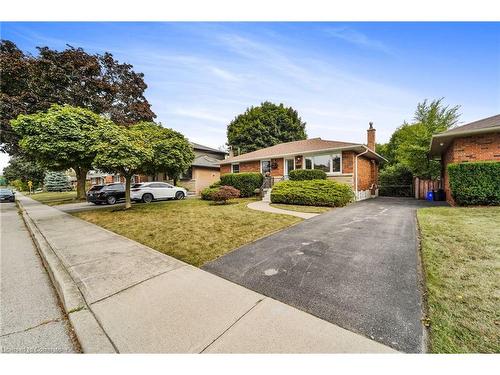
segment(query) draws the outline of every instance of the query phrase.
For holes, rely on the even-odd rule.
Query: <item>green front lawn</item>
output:
[[[128,210],[112,208],[95,210],[75,213],[75,216],[101,226],[107,229],[146,245],[161,252],[196,266],[200,266],[207,262],[215,259],[236,248],[301,221],[301,219],[292,216],[272,214],[248,209],[247,204],[255,199],[238,199],[224,205],[198,199],[187,199],[185,200],[146,204],[137,204]]]
[[[446,207],[418,209],[418,219],[421,232],[422,255],[426,278],[428,311],[430,322],[430,351],[437,353],[500,353],[500,297],[499,286],[500,264],[500,207],[454,208]]]
[[[23,193],[31,198],[36,200],[42,203],[50,206],[69,203],[75,203],[80,201],[76,199],[76,191],[69,191],[67,192],[45,192],[37,193],[30,195],[27,193]]]
[[[293,211],[299,212],[312,213],[323,213],[328,211],[332,209],[332,207],[309,206],[299,205],[279,204],[271,203],[270,206],[275,208]]]

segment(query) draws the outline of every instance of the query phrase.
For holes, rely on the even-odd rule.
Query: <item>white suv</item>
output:
[[[149,203],[154,200],[175,199],[184,199],[187,195],[187,190],[181,187],[177,187],[167,183],[161,182],[149,182],[143,183],[134,184],[131,189],[131,200],[136,201],[141,201],[145,203]]]

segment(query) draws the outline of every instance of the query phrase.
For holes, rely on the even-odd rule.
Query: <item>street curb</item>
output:
[[[53,249],[43,236],[39,229],[26,211],[21,201],[17,199],[16,201],[21,212],[22,217],[31,236],[46,269],[59,297],[84,353],[115,353],[117,352],[113,345],[89,308],[76,284]]]

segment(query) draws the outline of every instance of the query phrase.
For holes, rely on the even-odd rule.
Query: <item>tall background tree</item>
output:
[[[281,143],[306,139],[307,135],[305,129],[306,123],[299,117],[298,112],[291,107],[286,107],[282,104],[277,105],[270,102],[264,102],[260,106],[248,108],[244,113],[239,115],[228,125],[227,132],[228,145],[232,147],[235,154],[239,154],[253,151]]]
[[[34,187],[40,186],[43,182],[46,170],[44,167],[39,164],[20,155],[16,155],[11,157],[8,165],[4,168],[3,173],[4,177],[9,181],[20,180],[25,183],[32,181]]]
[[[377,148],[377,151],[383,155],[388,161],[384,166],[402,165],[405,168],[397,168],[393,170],[406,170],[411,172],[415,176],[423,178],[437,178],[440,174],[440,165],[439,161],[429,160],[428,155],[430,142],[433,135],[442,132],[451,128],[457,124],[460,116],[459,111],[460,106],[455,106],[451,107],[443,104],[443,98],[430,101],[426,100],[418,104],[412,123],[403,123],[392,135],[389,142]]]
[[[34,160],[47,169],[56,170],[65,170],[71,168],[76,172],[77,182],[77,196],[80,200],[85,198],[85,184],[87,172],[92,166],[95,156],[93,148],[95,140],[94,134],[101,128],[113,122],[86,109],[69,106],[53,105],[49,110],[29,115],[21,115],[11,122],[13,128],[20,137],[19,144],[22,151],[30,160]]]
[[[20,151],[18,145],[19,137],[11,130],[10,121],[21,114],[30,114],[46,110],[53,104],[65,104],[88,109],[98,114],[105,115],[119,125],[129,125],[142,121],[151,121],[156,117],[144,95],[147,86],[144,81],[144,75],[134,71],[132,65],[118,62],[110,53],[98,54],[89,54],[82,49],[70,46],[61,52],[45,47],[39,47],[37,56],[25,54],[11,41],[3,40],[0,43],[0,68],[2,75],[0,82],[0,115],[1,121],[0,150],[12,155]]]

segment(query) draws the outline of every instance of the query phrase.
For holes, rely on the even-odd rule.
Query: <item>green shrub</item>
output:
[[[401,164],[396,164],[387,166],[379,172],[379,180],[380,186],[379,191],[379,195],[383,196],[412,197],[413,174],[407,167]]]
[[[201,191],[201,199],[204,200],[212,200],[212,195],[218,191],[219,189],[219,187],[207,187]]]
[[[10,185],[14,187],[16,190],[21,191],[28,191],[29,189],[27,183],[22,181],[23,180],[17,179],[16,180],[10,181]]]
[[[239,190],[240,190],[240,197],[249,197],[255,195],[255,190],[260,188],[263,182],[263,178],[262,174],[258,173],[229,173],[221,176],[221,185],[231,186]]]
[[[329,206],[340,207],[346,205],[354,200],[354,193],[349,185],[329,180],[316,180],[294,181],[283,181],[275,184],[271,192],[271,203],[278,203],[317,206]]]
[[[462,205],[500,205],[500,162],[474,162],[470,163],[448,164],[449,182],[452,195],[457,204]]]
[[[231,186],[221,186],[217,191],[212,194],[212,200],[216,202],[224,204],[230,199],[234,199],[239,197],[241,192],[237,189]]]
[[[311,180],[326,180],[327,176],[325,172],[321,170],[313,169],[298,169],[296,170],[290,171],[289,176],[290,180],[296,181]]]
[[[210,185],[209,187],[212,188],[220,187],[221,185],[221,181],[219,180],[215,182]]]

